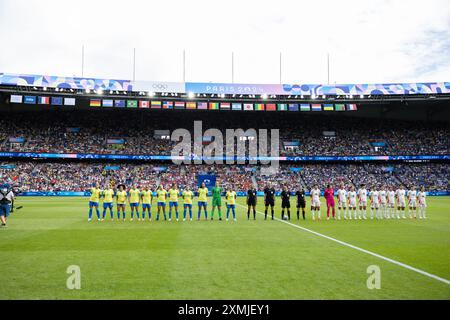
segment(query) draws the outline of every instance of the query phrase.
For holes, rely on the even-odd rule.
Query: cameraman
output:
[[[6,227],[6,222],[11,210],[11,207],[14,200],[14,193],[6,188],[2,188],[1,190],[0,188],[0,215],[1,225],[2,227]]]

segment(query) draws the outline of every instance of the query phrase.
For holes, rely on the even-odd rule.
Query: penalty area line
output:
[[[398,261],[389,258],[351,244],[337,239],[323,234],[309,229],[277,218],[273,218],[277,221],[313,234],[320,237],[324,238],[348,247],[370,255],[402,267],[433,279],[437,280],[446,284],[450,286],[450,281],[448,280],[427,272]],[[255,211],[261,215],[264,215],[264,213],[258,210]],[[247,208],[244,205],[238,204],[240,207]]]

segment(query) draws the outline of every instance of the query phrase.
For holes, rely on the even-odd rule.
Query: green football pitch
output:
[[[16,202],[24,207],[12,214],[7,228],[0,228],[0,299],[450,299],[450,197],[429,197],[426,220],[412,220],[312,221],[309,212],[306,221],[291,220],[291,224],[279,221],[265,220],[259,213],[256,220],[247,221],[243,198],[238,199],[237,222],[216,221],[144,221],[87,221],[87,198],[23,197]],[[67,268],[72,265],[80,266],[81,289],[69,290],[66,284],[68,277]],[[378,266],[380,271],[380,289],[369,289],[367,283],[371,274],[367,273],[368,266]],[[280,210],[277,206],[276,216],[280,218]],[[259,212],[264,210],[260,199]]]

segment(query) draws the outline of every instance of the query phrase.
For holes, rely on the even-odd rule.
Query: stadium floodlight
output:
[[[103,90],[104,89],[101,88],[97,89],[96,93],[99,95],[102,95],[103,94]]]
[[[303,99],[304,98],[303,93],[301,96],[300,94],[300,98]],[[297,95],[296,98],[298,97]]]
[[[195,94],[192,92],[188,92],[188,98],[189,98],[191,99],[195,97]]]
[[[326,99],[326,95],[322,95],[322,99]]]
[[[352,93],[351,95],[350,93],[349,98],[352,99],[353,97]]]
[[[43,87],[43,91],[47,91],[47,87]]]
[[[361,99],[365,97],[364,96],[362,93],[360,96]]]
[[[153,92],[148,92],[148,96],[150,97],[154,97],[155,95],[155,93]]]
[[[223,92],[220,96],[221,98],[225,98],[225,94]]]
[[[261,97],[262,99],[266,100],[268,97],[268,95],[266,94],[262,94]]]
[[[316,99],[316,98],[315,94],[312,94],[311,97],[311,99]]]

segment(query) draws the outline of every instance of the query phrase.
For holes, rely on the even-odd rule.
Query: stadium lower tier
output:
[[[370,188],[379,188],[384,186],[423,187],[428,191],[450,191],[450,166],[445,163],[413,163],[391,164],[306,164],[299,167],[287,164],[282,164],[274,174],[268,175],[260,166],[242,165],[179,165],[163,163],[141,164],[119,163],[51,162],[29,161],[31,162],[4,162],[0,164],[0,183],[10,185],[24,192],[32,191],[43,192],[70,191],[85,191],[90,189],[94,183],[98,183],[102,187],[109,185],[115,186],[119,184],[143,186],[148,186],[153,189],[157,185],[161,184],[165,186],[175,184],[182,190],[187,186],[194,190],[198,185],[197,176],[201,174],[214,175],[224,188],[231,188],[236,191],[245,191],[253,187],[261,192],[269,183],[277,190],[281,190],[283,186],[287,186],[289,190],[311,190],[315,184],[323,190],[329,182],[336,187],[343,183],[348,187],[353,186],[357,188],[363,183]]]

